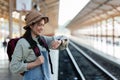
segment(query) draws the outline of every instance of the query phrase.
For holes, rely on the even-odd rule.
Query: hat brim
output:
[[[40,16],[35,19],[33,20],[35,21],[31,21],[29,24],[25,24],[27,25],[23,27],[26,31],[27,29],[30,25],[39,21],[42,19],[44,19],[45,23],[45,24],[49,22],[49,18],[45,16]]]

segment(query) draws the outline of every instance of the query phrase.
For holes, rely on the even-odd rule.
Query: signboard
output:
[[[28,11],[32,9],[32,0],[16,0],[16,10],[21,11]]]

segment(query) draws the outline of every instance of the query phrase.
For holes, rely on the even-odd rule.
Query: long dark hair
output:
[[[36,41],[33,40],[31,34],[31,28],[29,26],[26,30],[26,31],[22,37],[24,38],[30,43],[31,47],[29,48],[35,48],[37,45]],[[40,37],[39,35],[38,40],[39,44],[44,47],[45,47],[48,52],[50,52],[50,51],[46,42],[43,37]]]
[[[26,30],[26,31],[23,35],[22,37],[26,39],[28,42],[29,40],[30,45],[31,44],[33,45],[30,47],[35,48],[33,47],[37,46],[37,44],[32,38],[31,32],[31,28],[29,26]]]

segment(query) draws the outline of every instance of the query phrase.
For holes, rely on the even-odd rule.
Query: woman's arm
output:
[[[26,51],[28,51],[26,47],[25,49],[25,45],[27,45],[23,42],[19,41],[18,42],[13,53],[11,62],[10,63],[10,68],[11,72],[16,73],[23,73],[24,71],[28,71],[28,70],[33,68],[37,66],[42,64],[43,62],[44,64],[44,57],[43,56],[39,56],[34,62],[30,62],[28,63],[24,61],[26,60],[24,55],[27,53],[29,54],[30,53]]]
[[[50,49],[57,49],[62,50],[67,48],[68,46],[68,42],[69,42],[67,37],[63,36],[52,37],[44,36],[45,39]]]
[[[44,63],[44,57],[43,56],[39,56],[34,62],[31,62],[27,64],[27,68],[28,70],[40,65]]]
[[[23,49],[21,44],[18,40],[18,43],[17,43],[13,53],[11,62],[10,63],[10,68],[11,72],[16,73],[21,73],[25,71],[27,71],[27,63],[24,63],[23,58]]]

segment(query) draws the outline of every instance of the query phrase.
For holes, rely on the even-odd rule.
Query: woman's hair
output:
[[[31,32],[31,28],[29,26],[26,30],[26,31],[23,35],[22,37],[26,39],[27,39],[27,42],[28,40],[30,44],[32,44],[31,48],[32,47],[33,48],[38,44],[32,39]]]
[[[31,48],[35,48],[37,45],[36,41],[34,41],[31,34],[31,29],[29,25],[26,29],[26,31],[23,35],[22,37],[26,39],[30,44],[31,46],[32,44]],[[39,35],[38,40],[39,44],[44,47],[49,51],[49,49],[47,48],[45,40],[43,40]],[[37,23],[33,23],[32,25],[36,24]],[[42,19],[41,18],[41,20],[42,20]]]

